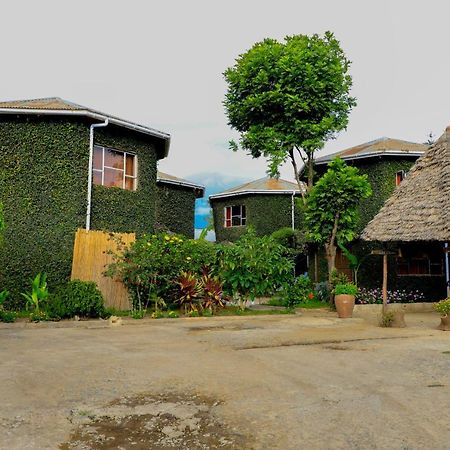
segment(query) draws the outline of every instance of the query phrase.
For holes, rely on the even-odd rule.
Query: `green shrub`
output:
[[[295,278],[292,283],[285,285],[281,292],[282,302],[283,306],[290,308],[294,307],[298,304],[313,300],[314,296],[313,286],[311,280],[306,276],[300,276]]]
[[[448,299],[442,300],[434,304],[434,306],[435,310],[443,316],[450,315],[450,298],[446,298]]]
[[[352,283],[347,283],[343,284],[337,284],[334,289],[334,294],[337,295],[351,295],[356,296],[358,289],[356,285]]]
[[[394,313],[389,311],[388,312],[382,313],[380,320],[380,326],[383,327],[391,327],[394,320]]]
[[[330,290],[328,284],[328,282],[318,282],[320,283],[315,283],[314,287],[314,291],[315,297],[318,301],[325,302],[329,302],[330,296]]]
[[[11,323],[16,321],[17,315],[15,312],[6,310],[0,309],[0,322]]]
[[[64,318],[74,317],[76,315],[83,317],[90,317],[95,318],[104,315],[104,307],[103,296],[97,287],[96,283],[77,280],[69,281],[65,286],[58,289],[56,293],[51,297],[48,308],[50,314],[57,317]]]
[[[269,236],[257,237],[253,229],[249,228],[245,234],[234,244],[222,245],[218,255],[219,275],[224,282],[224,291],[243,302],[256,297],[269,295],[278,290],[293,277],[293,262],[284,256],[285,248]]]
[[[133,307],[137,309],[146,308],[153,298],[163,298],[166,303],[173,304],[177,297],[178,286],[176,281],[184,271],[200,276],[206,269],[214,269],[217,251],[215,245],[211,242],[188,239],[180,235],[160,233],[151,235],[146,235],[134,242],[120,254],[114,256],[114,263],[109,266],[106,272],[107,275],[120,278],[127,288],[133,301]]]
[[[47,277],[46,273],[38,273],[35,278],[31,282],[31,292],[21,294],[26,300],[26,309],[32,308],[35,312],[39,312],[40,307],[42,302],[43,302],[47,299],[49,294],[47,284]]]

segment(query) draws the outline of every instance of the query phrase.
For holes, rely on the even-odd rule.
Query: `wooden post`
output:
[[[388,269],[388,254],[386,251],[383,255],[383,282],[382,291],[383,301],[383,305],[382,312],[383,310],[383,315],[386,314],[387,310],[387,289]]]

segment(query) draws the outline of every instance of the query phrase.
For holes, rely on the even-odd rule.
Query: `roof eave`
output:
[[[104,121],[108,119],[110,123],[122,127],[161,139],[164,141],[164,149],[162,159],[168,156],[170,145],[170,135],[166,133],[147,127],[104,114],[96,113],[85,109],[75,110],[43,109],[17,108],[0,108],[0,114],[6,114],[11,115],[18,114],[31,115],[29,114],[38,115],[78,116],[87,117],[95,120]]]
[[[196,193],[196,198],[200,198],[204,197],[205,190],[205,186],[199,185],[185,181],[168,180],[168,179],[161,178],[157,178],[157,183],[161,183],[179,186],[185,187],[193,189],[193,190],[198,191],[198,195],[197,192]]]
[[[273,194],[271,195],[279,194],[283,194],[281,195],[287,194],[292,195],[294,192],[294,195],[299,195],[302,193],[298,190],[280,190],[276,191],[272,190],[250,190],[230,192],[224,193],[214,194],[209,196],[209,200],[213,200],[222,198],[233,197],[241,195],[262,194]]]
[[[339,158],[343,160],[349,160],[362,159],[380,156],[403,156],[401,157],[409,156],[418,157],[422,156],[425,152],[425,150],[420,152],[390,151],[384,151],[365,153],[354,155],[343,156],[336,154],[331,157],[327,157],[327,159],[319,159],[315,161],[315,165],[319,165],[326,164],[330,162],[335,158]]]

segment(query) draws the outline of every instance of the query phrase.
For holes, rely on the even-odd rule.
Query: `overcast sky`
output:
[[[438,137],[450,122],[450,34],[448,26],[450,2],[444,0],[410,1],[395,0],[263,1],[244,0],[204,1],[92,1],[2,1],[0,36],[2,46],[0,100],[23,99],[56,96],[168,132],[173,136],[169,157],[160,164],[161,169],[184,178],[207,171],[251,180],[265,175],[265,162],[253,160],[243,153],[235,154],[228,149],[228,141],[235,136],[228,126],[222,104],[226,86],[221,73],[233,64],[236,57],[267,36],[282,40],[286,35],[322,33],[327,30],[333,31],[352,63],[351,72],[354,82],[353,95],[357,97],[358,105],[351,114],[348,130],[326,145],[325,152],[335,151],[384,136],[423,142],[431,130]],[[283,178],[292,178],[290,166],[282,171]]]

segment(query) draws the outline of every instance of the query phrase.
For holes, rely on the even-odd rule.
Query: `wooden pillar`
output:
[[[383,255],[383,283],[382,287],[383,305],[383,313],[384,315],[387,311],[387,291],[388,271],[388,255],[386,251]]]

